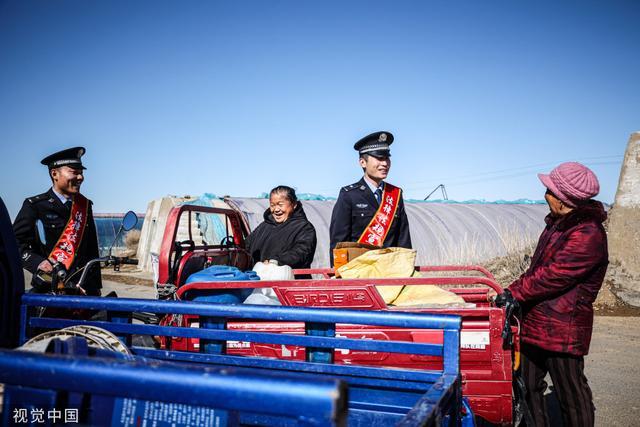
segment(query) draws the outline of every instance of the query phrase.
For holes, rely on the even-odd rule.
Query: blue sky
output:
[[[336,197],[339,188],[360,178],[353,142],[368,133],[387,129],[395,134],[390,182],[405,188],[405,197],[422,198],[442,182],[451,199],[541,199],[543,190],[535,175],[563,161],[578,160],[592,167],[601,180],[601,200],[612,202],[629,133],[640,130],[640,28],[640,3],[636,1],[585,2],[437,1],[396,2],[296,1],[9,1],[0,2],[0,124],[2,197],[14,217],[25,197],[45,191],[49,185],[46,168],[38,163],[45,154],[78,144],[88,148],[83,161],[88,168],[83,193],[93,200],[96,212],[144,211],[148,201],[169,194],[256,196],[279,184],[292,185],[300,191]]]

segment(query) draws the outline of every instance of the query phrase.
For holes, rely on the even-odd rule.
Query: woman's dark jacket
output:
[[[547,350],[581,356],[588,353],[593,328],[593,303],[603,282],[608,263],[607,237],[602,223],[607,216],[602,204],[596,201],[590,201],[587,205],[580,207],[561,217],[556,218],[549,215],[545,220],[547,225],[540,238],[529,269],[517,280],[510,285],[509,289],[523,307],[523,318],[521,334],[522,341]]]
[[[317,242],[315,228],[307,219],[301,204],[299,201],[297,206],[291,216],[284,223],[277,223],[268,208],[264,214],[264,220],[248,237],[246,246],[255,262],[267,260],[277,260],[280,265],[287,265],[293,268],[310,268],[314,255]]]

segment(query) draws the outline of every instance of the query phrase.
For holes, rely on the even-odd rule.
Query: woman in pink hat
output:
[[[547,225],[541,235],[529,269],[496,298],[496,304],[501,305],[510,300],[516,300],[522,308],[523,314],[521,333],[522,374],[527,390],[527,402],[536,426],[549,426],[544,396],[547,385],[543,378],[549,373],[557,394],[565,426],[594,426],[594,408],[591,391],[584,373],[584,356],[588,353],[593,327],[593,303],[603,282],[608,263],[607,236],[602,224],[607,216],[602,203],[591,199],[599,193],[598,179],[592,171],[580,163],[568,162],[558,166],[548,174],[538,174],[540,179],[547,189],[545,197],[551,211],[545,219]]]

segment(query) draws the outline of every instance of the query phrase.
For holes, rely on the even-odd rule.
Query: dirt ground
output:
[[[128,284],[148,286],[153,286],[153,281],[152,274],[138,270],[137,266],[129,265],[122,265],[119,271],[114,271],[112,267],[102,268],[101,274],[103,279],[104,280]]]
[[[585,371],[592,389],[596,411],[596,426],[640,426],[640,317],[626,317],[596,316],[590,354],[585,357]]]

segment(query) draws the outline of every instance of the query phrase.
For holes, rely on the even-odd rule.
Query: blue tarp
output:
[[[323,196],[318,194],[308,193],[297,193],[296,195],[298,199],[298,200],[307,201],[313,200],[318,201],[336,200],[336,198],[334,197]],[[269,193],[267,193],[263,192],[258,198],[267,199],[269,198]]]
[[[196,219],[204,242],[208,244],[220,244],[222,240],[227,236],[227,228],[225,223],[220,215],[210,214],[196,214]],[[214,207],[213,200],[219,199],[215,194],[209,193],[205,193],[196,200],[183,203],[189,205],[209,207]]]
[[[439,203],[462,204],[546,204],[545,200],[518,199],[514,200],[503,200],[489,201],[481,199],[474,199],[462,201],[452,200],[445,200],[437,199],[427,200],[405,199],[406,202],[419,203]]]
[[[518,199],[516,200],[503,200],[489,201],[481,199],[474,199],[462,201],[452,200],[433,199],[431,200],[405,199],[406,202],[419,203],[441,203],[464,204],[546,204],[545,200]],[[312,193],[298,193],[297,196],[299,200],[306,201],[321,201],[336,200],[336,198]],[[268,199],[269,197],[269,193],[264,192],[257,198]]]

